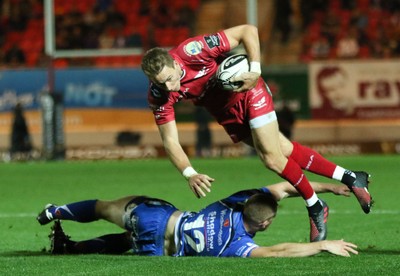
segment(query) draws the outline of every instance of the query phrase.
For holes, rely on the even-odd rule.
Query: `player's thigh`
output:
[[[285,136],[280,132],[279,134],[280,144],[281,149],[284,156],[289,157],[291,154],[293,150],[293,145],[291,141]]]
[[[285,167],[287,162],[287,158],[283,154],[280,143],[280,136],[277,121],[273,121],[263,126],[256,128],[252,129],[252,134],[254,142],[255,148],[261,160],[262,160],[266,167],[278,173],[282,173]]]
[[[280,137],[278,125],[277,121],[275,120],[264,125],[256,128],[252,128],[252,134],[254,146],[261,154],[282,154],[280,141]]]
[[[106,220],[119,226],[123,228],[124,228],[124,226],[122,218],[125,212],[125,208],[128,203],[137,196],[128,196],[116,200],[108,201],[98,201],[97,205],[96,206],[96,214],[97,212],[99,218]]]

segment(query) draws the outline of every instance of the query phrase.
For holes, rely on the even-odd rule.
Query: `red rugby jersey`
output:
[[[181,91],[171,92],[165,91],[150,82],[150,87],[148,93],[148,102],[150,107],[153,111],[157,125],[164,124],[175,119],[174,104],[182,100],[192,100],[194,104],[203,106],[216,116],[225,109],[230,107],[245,95],[241,94],[223,90],[215,86],[215,74],[220,63],[230,50],[229,42],[224,32],[222,31],[215,34],[197,36],[186,40],[169,52],[181,67],[184,73],[180,80],[181,84]]]

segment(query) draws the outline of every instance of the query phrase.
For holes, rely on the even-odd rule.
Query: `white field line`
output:
[[[396,215],[400,214],[400,210],[377,210],[371,209],[370,213],[367,215]],[[363,212],[361,209],[353,210],[341,211],[337,211],[333,209],[329,209],[329,213],[332,214],[338,214],[342,215],[343,214],[347,215],[352,214],[350,215],[357,214],[363,214]],[[301,214],[305,212],[303,212],[299,210],[279,210],[278,208],[278,214],[281,215],[286,215]]]
[[[36,218],[37,214],[38,213],[0,213],[0,219],[13,218]],[[400,210],[388,210],[380,209],[376,210],[372,209],[369,215],[398,215],[400,214]],[[294,215],[303,214],[307,211],[305,210],[279,210],[278,208],[278,214],[281,215]],[[360,210],[338,211],[330,209],[330,211],[329,209],[330,214],[358,214],[362,213],[362,212],[361,208]]]

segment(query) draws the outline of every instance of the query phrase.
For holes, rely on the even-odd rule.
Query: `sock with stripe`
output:
[[[95,213],[95,207],[97,200],[87,200],[59,206],[50,207],[48,210],[53,216],[53,219],[71,220],[79,222],[91,222],[97,220]]]
[[[286,165],[284,169],[281,174],[281,177],[285,179],[291,183],[296,189],[299,193],[306,201],[307,205],[313,205],[318,199],[311,185],[298,164],[294,160],[289,157]],[[308,199],[311,202],[307,202]]]
[[[332,179],[334,177],[334,173],[337,165],[328,160],[318,153],[310,148],[304,146],[296,142],[292,142],[293,146],[293,150],[290,156],[296,163],[298,163],[301,168],[319,175],[327,177]],[[335,179],[340,181],[342,179]]]

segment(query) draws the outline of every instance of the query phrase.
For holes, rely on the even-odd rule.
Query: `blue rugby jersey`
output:
[[[210,256],[233,257],[248,257],[253,249],[257,247],[253,239],[254,235],[247,233],[243,224],[242,212],[244,204],[251,195],[258,193],[271,193],[267,188],[259,188],[261,189],[244,190],[236,193],[224,199],[209,205],[205,208],[196,213],[192,212],[184,213],[179,223],[179,227],[176,232],[176,239],[179,241],[178,246],[178,250],[175,256]]]

